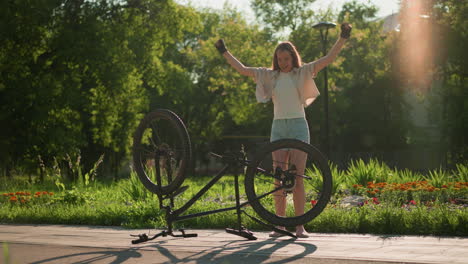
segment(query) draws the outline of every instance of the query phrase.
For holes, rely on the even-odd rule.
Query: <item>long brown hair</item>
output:
[[[277,45],[273,57],[273,64],[272,66],[273,70],[280,70],[277,57],[277,51],[285,51],[289,52],[292,57],[293,61],[293,68],[297,68],[301,66],[302,64],[301,58],[296,48],[292,43],[288,41],[284,41]]]

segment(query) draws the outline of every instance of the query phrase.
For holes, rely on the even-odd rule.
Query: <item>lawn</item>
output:
[[[332,165],[334,184],[332,200],[324,211],[316,218],[306,225],[306,229],[311,232],[388,234],[401,235],[435,235],[468,236],[468,167],[460,164],[455,171],[434,170],[425,175],[406,170],[399,171],[388,168],[385,164],[372,160],[366,163],[362,161],[353,162],[346,171],[341,171]],[[129,178],[111,182],[87,181],[79,183],[65,183],[59,175],[49,176],[44,183],[31,183],[25,178],[18,177],[13,181],[3,181],[0,185],[0,223],[7,223],[108,225],[135,228],[165,227],[164,214],[159,208],[159,202],[156,196],[146,191],[133,172]],[[234,205],[233,176],[226,176],[189,209],[188,214]],[[176,227],[195,228],[216,228],[235,227],[236,217],[233,211],[176,222]],[[180,206],[203,187],[210,177],[188,177],[183,185],[190,185],[189,189],[175,199],[176,206]],[[253,230],[264,230],[264,227],[243,216],[243,224]],[[242,187],[241,198],[246,199]],[[251,208],[245,209],[254,215]],[[360,202],[348,202],[354,199]]]

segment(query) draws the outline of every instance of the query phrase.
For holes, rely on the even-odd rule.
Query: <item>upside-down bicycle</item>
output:
[[[280,226],[290,227],[304,224],[316,217],[323,211],[330,199],[332,187],[332,176],[326,159],[316,148],[311,145],[295,139],[283,139],[269,143],[258,149],[250,160],[244,152],[222,154],[209,153],[221,160],[224,166],[198,193],[179,208],[174,209],[174,199],[186,190],[189,186],[181,186],[185,180],[192,158],[190,138],[183,122],[176,114],[169,110],[159,109],[147,114],[139,124],[133,138],[133,166],[140,180],[149,191],[157,195],[160,208],[165,210],[167,229],[151,237],[145,234],[137,235],[138,239],[132,240],[134,244],[154,239],[161,236],[188,237],[194,237],[198,234],[187,234],[183,229],[179,229],[180,235],[174,234],[173,223],[191,218],[233,210],[237,213],[237,228],[226,228],[226,232],[244,237],[250,240],[256,239],[252,232],[241,225],[241,215],[245,215],[257,222],[285,235],[297,237],[291,233],[275,227]],[[239,187],[239,174],[234,174],[235,200],[235,205],[220,209],[184,215],[186,211],[230,170],[245,168],[244,183],[247,201],[242,202]],[[274,159],[272,154],[279,150],[284,150],[288,153],[301,153],[306,160],[304,174],[299,174],[291,159],[283,158],[281,162]],[[292,190],[299,181],[304,185],[306,203],[302,214],[296,215],[294,208],[294,199],[291,199]],[[276,216],[274,203],[275,195],[282,195],[286,197],[285,216]],[[245,211],[248,205],[253,209],[254,213]],[[265,223],[253,215],[255,213],[269,224]]]

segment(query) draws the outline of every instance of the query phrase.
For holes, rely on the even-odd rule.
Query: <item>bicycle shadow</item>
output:
[[[89,263],[102,262],[115,264],[120,263],[125,263],[129,261],[137,259],[142,257],[141,253],[137,252],[137,249],[131,248],[133,249],[117,250],[98,250],[82,253],[65,254],[60,256],[54,257],[49,258],[31,262],[31,264],[35,264],[48,263],[52,262],[54,263],[58,263],[62,261],[65,263]]]
[[[51,256],[30,262],[35,264],[50,263],[132,263],[137,261],[144,263],[149,259],[153,260],[158,259],[158,261],[153,263],[221,263],[225,264],[234,263],[266,263],[264,262],[279,264],[287,263],[299,260],[316,251],[317,247],[310,243],[299,241],[295,239],[275,239],[271,238],[263,240],[259,240],[251,241],[234,237],[233,239],[229,239],[223,238],[214,245],[205,247],[202,251],[194,252],[193,250],[185,251],[178,250],[174,244],[169,245],[170,241],[166,240],[154,241],[148,242],[142,246],[136,247],[131,247],[130,243],[128,248],[93,248],[71,247],[72,249],[64,249],[58,245],[38,245],[44,247],[44,250],[59,252],[59,255]],[[298,253],[293,256],[288,252],[291,248]],[[192,243],[197,243],[187,240],[187,244]],[[274,260],[270,259],[274,256]]]
[[[234,263],[261,263],[265,262],[277,264],[287,263],[301,259],[317,250],[317,248],[314,244],[300,242],[294,239],[285,240],[267,239],[268,240],[258,241],[232,240],[222,245],[198,252],[189,254],[189,255],[182,258],[177,257],[177,251],[171,252],[171,250],[163,245],[167,242],[164,240],[150,246],[157,249],[159,252],[169,260],[161,263],[221,263],[225,264]],[[273,254],[284,247],[292,244],[296,246],[300,246],[304,248],[302,252],[293,256],[282,254],[275,255],[275,258],[282,258],[278,260],[270,261]]]
[[[311,244],[299,242],[293,239],[287,240],[283,240],[267,239],[269,240],[257,241],[233,240],[227,241],[221,245],[197,252],[183,252],[183,254],[176,250],[172,250],[165,246],[168,241],[148,242],[151,243],[143,247],[130,248],[122,250],[118,249],[112,250],[103,249],[101,250],[94,248],[90,251],[73,253],[65,253],[59,256],[51,257],[31,262],[32,264],[53,263],[58,263],[62,262],[67,263],[110,263],[114,264],[131,262],[132,263],[136,261],[144,263],[148,258],[148,254],[159,254],[165,258],[163,261],[160,257],[151,260],[162,260],[156,263],[221,263],[225,264],[234,263],[263,263],[267,261],[269,263],[280,264],[287,263],[301,259],[317,250],[316,246]],[[271,258],[275,252],[291,244],[305,248],[302,252],[293,256],[287,255],[275,254],[276,261],[271,261]],[[143,257],[141,250],[145,252],[146,258]],[[179,258],[177,255],[185,255]],[[157,251],[149,250],[151,248]]]

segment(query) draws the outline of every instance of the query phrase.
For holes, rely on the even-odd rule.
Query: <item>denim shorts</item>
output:
[[[300,140],[309,144],[310,140],[309,129],[307,121],[305,118],[292,118],[290,119],[277,119],[273,120],[271,132],[270,142],[276,141],[276,140],[289,138],[296,139]]]

